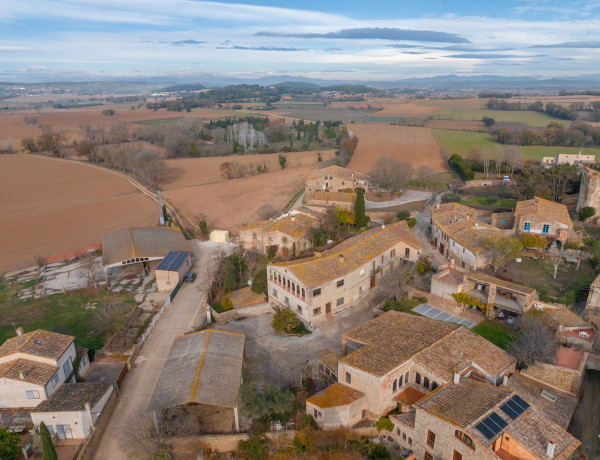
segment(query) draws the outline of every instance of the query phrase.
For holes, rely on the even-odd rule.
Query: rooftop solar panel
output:
[[[528,408],[531,406],[518,395],[514,395],[514,396],[499,408],[512,419],[514,420]]]
[[[503,419],[496,413],[492,412],[489,416],[482,420],[476,427],[487,439],[491,439],[497,434],[501,431],[507,426],[507,422]]]
[[[188,257],[190,253],[187,252],[171,251],[165,257],[156,268],[156,270],[177,271]]]
[[[491,439],[494,437],[495,433],[491,430],[482,422],[481,422],[476,425],[476,429],[480,431],[487,439]]]

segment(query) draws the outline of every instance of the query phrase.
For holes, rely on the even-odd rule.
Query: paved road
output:
[[[431,192],[418,191],[412,190],[405,190],[400,198],[393,200],[386,201],[382,202],[376,202],[365,200],[365,209],[376,209],[385,208],[418,201],[427,200],[433,196]]]
[[[416,216],[416,225],[412,229],[413,233],[421,243],[423,246],[423,255],[428,255],[431,261],[433,266],[437,268],[441,265],[448,263],[445,257],[439,253],[439,252],[435,247],[431,245],[429,236],[430,232],[429,230],[431,214],[429,208],[426,211]]]
[[[113,413],[96,450],[94,458],[98,460],[124,460],[128,458],[122,442],[122,432],[140,414],[144,413],[149,403],[169,352],[174,338],[187,332],[203,322],[206,312],[204,287],[206,286],[207,268],[211,262],[213,252],[219,245],[203,242],[191,241],[196,260],[196,264],[192,271],[198,274],[198,279],[192,284],[184,283],[171,305],[166,309],[145,343],[132,369],[127,375],[123,384]]]

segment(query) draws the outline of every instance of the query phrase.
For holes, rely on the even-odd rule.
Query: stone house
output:
[[[592,324],[596,327],[600,327],[600,275],[591,283],[587,300],[583,316],[584,320]]]
[[[464,268],[475,270],[484,268],[490,264],[491,258],[484,248],[484,239],[489,238],[498,238],[506,235],[503,231],[482,220],[485,216],[489,216],[489,213],[456,203],[444,203],[431,208],[431,243],[448,260],[454,259],[456,264]]]
[[[597,335],[597,327],[583,319],[568,308],[558,308],[544,305],[543,311],[545,316],[547,317],[557,330],[557,335],[561,343],[570,346],[575,346],[589,352],[593,350]]]
[[[413,412],[412,405],[428,393],[446,385],[452,381],[456,372],[464,376],[471,376],[494,386],[503,382],[504,374],[514,372],[516,359],[491,343],[463,327],[450,323],[394,311],[390,311],[350,331],[342,336],[343,357],[338,361],[338,382],[336,388],[329,387],[306,401],[308,413],[318,412],[316,420],[319,425],[331,427],[353,425],[359,416],[375,420],[400,406],[402,413]],[[338,398],[337,394],[352,395]],[[339,385],[349,388],[341,391]],[[354,391],[359,391],[363,396],[359,397]]]
[[[17,328],[17,336],[6,340],[0,347],[0,408],[33,408],[54,394],[72,375],[77,357],[77,350],[74,343],[74,337],[43,330],[36,330],[25,334],[22,328]],[[87,354],[83,353],[78,371],[82,375],[89,365]]]
[[[343,192],[348,189],[355,191],[360,187],[366,192],[371,190],[370,177],[369,175],[338,166],[330,166],[319,169],[311,173],[306,179],[305,188],[306,192],[319,191]]]
[[[418,459],[487,460],[510,460],[517,459],[563,460],[571,458],[581,443],[545,414],[509,388],[494,386],[487,383],[457,375],[450,384],[430,393],[415,404],[415,412],[390,416],[394,427],[392,436],[402,447],[411,448]]]
[[[553,157],[543,157],[540,165],[544,168],[548,168],[556,165],[567,164],[576,166],[588,164],[594,164],[596,161],[595,155],[581,154],[581,150],[579,154],[557,154]]]
[[[41,422],[45,423],[51,435],[56,434],[59,440],[88,438],[93,432],[96,422],[114,391],[113,384],[106,382],[86,382],[82,383],[66,383],[48,399],[39,404],[32,412],[31,416],[35,429],[39,434],[39,426]]]
[[[561,204],[538,197],[529,200],[521,201],[517,202],[514,214],[514,229],[518,237],[529,232],[545,237],[560,247],[565,243],[572,232],[573,224],[566,206]]]
[[[376,286],[382,275],[402,261],[416,262],[420,256],[422,247],[420,243],[413,234],[404,220],[394,224],[370,229],[344,241],[333,248],[313,257],[278,263],[268,264],[268,289],[269,299],[272,304],[291,308],[301,320],[308,324],[316,325],[324,322],[335,314],[349,307]]]
[[[600,171],[585,166],[580,169],[582,174],[581,178],[580,189],[576,209],[577,213],[582,207],[591,207],[595,209],[597,214],[600,212]]]
[[[295,244],[296,254],[312,247],[312,242],[310,236],[310,229],[319,226],[318,214],[307,211],[294,210],[275,219],[255,222],[242,227],[239,232],[239,239],[242,250],[268,254],[271,249],[275,255],[287,259],[293,255]]]
[[[310,191],[306,193],[306,204],[310,206],[343,208],[352,211],[354,208],[356,197],[356,193],[338,192],[314,191]]]

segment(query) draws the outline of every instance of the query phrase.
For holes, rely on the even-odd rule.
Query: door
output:
[[[327,303],[326,304],[326,314],[331,313],[331,303],[329,302]]]
[[[371,289],[375,287],[376,285],[376,274],[372,274],[370,280],[370,287]]]
[[[445,249],[444,244],[440,243],[439,250],[440,254],[444,255],[444,253]]]
[[[70,425],[57,425],[57,434],[59,439],[70,439],[72,438],[72,434]]]

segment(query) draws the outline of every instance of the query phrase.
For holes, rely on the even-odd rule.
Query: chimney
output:
[[[503,376],[503,386],[507,386],[508,380],[508,372],[505,372]]]
[[[23,371],[19,371],[19,379],[23,380],[25,379],[25,375]]]
[[[554,458],[555,447],[555,443],[549,439],[546,451],[546,457],[550,459]]]
[[[16,331],[17,336],[22,337],[24,335],[24,331],[22,327],[18,327],[17,326]]]
[[[436,209],[439,209],[440,207],[440,203],[437,203],[436,205]]]
[[[339,261],[343,263],[344,261],[344,256],[343,254],[339,254]]]
[[[295,216],[291,216],[291,222],[295,222],[296,219]]]
[[[384,229],[385,229],[385,224],[382,224],[381,228]]]
[[[458,384],[460,381],[460,373],[457,367],[456,369],[455,367],[453,379],[454,384]]]
[[[470,216],[468,213],[466,216],[466,220],[469,220]]]

